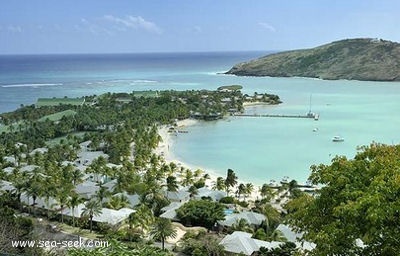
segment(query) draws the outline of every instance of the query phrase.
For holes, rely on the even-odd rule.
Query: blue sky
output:
[[[400,42],[400,21],[399,17],[400,1],[392,0],[228,0],[103,0],[2,0],[0,8],[0,54],[81,53],[159,52],[228,51],[275,50],[283,50],[313,47],[325,43],[346,38],[365,37],[380,38]]]

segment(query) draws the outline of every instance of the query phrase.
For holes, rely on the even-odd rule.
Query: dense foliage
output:
[[[35,237],[33,235],[33,221],[28,218],[17,216],[15,211],[13,210],[15,199],[9,194],[1,194],[0,197],[0,255],[14,254],[17,255],[45,255],[42,248],[20,247],[12,247],[11,243],[16,241],[35,240]]]
[[[223,205],[212,201],[206,200],[191,200],[179,208],[176,212],[179,219],[185,224],[191,226],[201,226],[205,227],[209,230],[213,228],[217,221],[225,219],[224,209]]]
[[[289,216],[289,222],[305,233],[303,239],[316,243],[316,247],[312,254],[317,255],[397,255],[400,247],[400,203],[399,199],[400,195],[400,146],[390,146],[378,144],[373,144],[367,147],[362,147],[360,152],[352,160],[344,157],[335,157],[330,165],[313,166],[310,179],[313,184],[321,184],[322,187],[315,197],[303,195],[288,204]]]
[[[182,239],[180,245],[179,251],[182,251],[185,255],[192,256],[222,256],[226,255],[223,245],[219,245],[220,238],[214,234],[210,234],[205,232],[201,232],[197,233],[187,232]]]

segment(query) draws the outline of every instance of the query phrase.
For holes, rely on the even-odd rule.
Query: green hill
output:
[[[240,76],[301,77],[307,77],[331,80],[343,79],[354,80],[383,81],[400,81],[400,43],[377,39],[359,38],[361,39],[348,39],[334,42],[314,48],[308,49],[289,51],[272,54],[264,57],[235,65],[227,74],[232,74]]]

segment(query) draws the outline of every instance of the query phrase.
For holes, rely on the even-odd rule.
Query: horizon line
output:
[[[174,54],[197,53],[223,53],[256,52],[276,52],[285,51],[283,50],[219,50],[221,51],[215,50],[212,50],[208,51],[156,51],[134,52],[92,52],[94,53],[86,52],[82,52],[60,53],[0,53],[0,56],[26,56],[49,55],[115,55],[122,54],[120,55],[127,54],[169,54],[174,53]]]

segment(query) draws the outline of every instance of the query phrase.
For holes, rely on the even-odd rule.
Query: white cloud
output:
[[[275,27],[267,23],[263,22],[259,22],[258,25],[262,27],[262,28],[271,32],[276,32],[276,31]]]
[[[103,19],[116,25],[114,28],[117,30],[121,31],[125,31],[128,29],[141,29],[152,33],[161,34],[162,30],[154,23],[146,20],[140,16],[130,16],[130,15],[123,18],[116,17],[111,15],[104,15]]]
[[[113,32],[108,29],[101,26],[97,24],[90,22],[86,19],[85,18],[81,18],[80,24],[74,26],[75,30],[84,32],[89,31],[91,34],[96,35],[113,35]]]
[[[6,27],[7,31],[14,33],[21,33],[23,31],[21,27],[20,26],[10,25]]]

